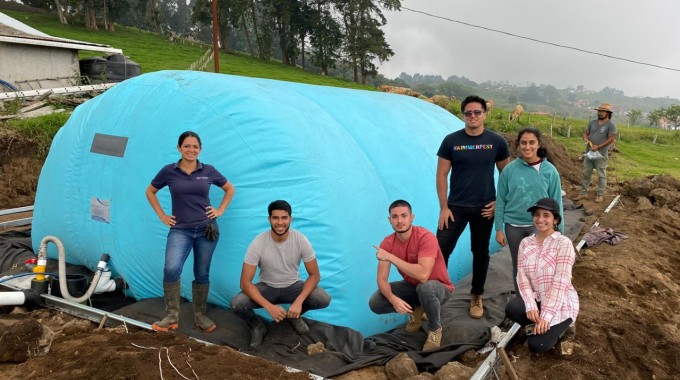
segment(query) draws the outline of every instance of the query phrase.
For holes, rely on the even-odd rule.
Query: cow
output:
[[[409,88],[392,86],[386,85],[381,85],[377,88],[382,92],[386,92],[390,93],[410,96],[418,98],[422,97],[420,93]]]
[[[494,102],[492,99],[488,99],[487,101],[486,99],[486,110],[487,114],[490,114],[492,111],[494,106]]]
[[[424,99],[425,100],[429,102],[437,105],[443,108],[448,110],[449,101],[449,97],[444,95],[435,95],[430,98]]]
[[[523,112],[523,108],[521,105],[517,105],[509,116],[510,121],[519,121],[519,119],[521,116]]]
[[[455,103],[456,101],[457,103],[457,99],[455,95],[451,95],[453,96],[450,96],[450,101]]]

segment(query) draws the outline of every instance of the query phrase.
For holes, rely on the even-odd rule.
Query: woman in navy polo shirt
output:
[[[219,238],[219,233],[215,219],[222,216],[234,196],[235,190],[233,185],[217,170],[213,166],[199,162],[198,157],[202,149],[200,137],[194,132],[186,131],[179,136],[177,148],[182,158],[177,162],[163,167],[148,186],[146,192],[147,199],[163,224],[171,228],[167,237],[163,282],[164,296],[167,316],[151,325],[155,331],[169,331],[177,328],[179,323],[180,297],[180,277],[183,266],[191,250],[194,252],[194,279],[192,286],[194,317],[196,325],[205,332],[213,332],[217,325],[205,315],[209,286],[209,273],[212,256]],[[169,187],[172,203],[172,215],[167,215],[161,206],[156,193],[165,186]],[[209,192],[211,184],[224,189],[224,195],[217,209],[210,204]]]

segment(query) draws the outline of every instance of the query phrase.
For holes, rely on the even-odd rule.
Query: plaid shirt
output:
[[[575,322],[579,309],[579,302],[577,293],[571,282],[572,270],[575,260],[575,251],[571,240],[557,232],[553,232],[540,246],[534,234],[522,240],[519,247],[518,262],[518,282],[519,290],[526,307],[526,311],[539,310],[537,302],[540,302],[540,318],[549,322],[550,327],[558,324],[570,318]]]

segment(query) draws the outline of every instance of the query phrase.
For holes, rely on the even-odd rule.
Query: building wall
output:
[[[22,90],[74,86],[80,74],[77,50],[41,46],[27,45],[0,42],[0,78]]]

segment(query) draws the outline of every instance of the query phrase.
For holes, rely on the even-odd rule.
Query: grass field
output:
[[[665,174],[680,178],[680,131],[669,131],[656,128],[633,126],[618,126],[618,135],[616,145],[619,151],[609,162],[609,166],[619,181],[623,181],[650,175]],[[570,119],[553,121],[552,117],[548,115],[524,115],[518,123],[507,121],[507,117],[498,118],[496,113],[507,116],[507,110],[495,110],[485,125],[491,129],[504,132],[516,132],[520,129],[529,125],[540,129],[545,135],[549,135],[562,144],[574,155],[580,155],[584,152],[583,132],[589,120]]]
[[[116,32],[98,31],[88,31],[80,24],[62,25],[55,16],[41,15],[9,11],[3,12],[41,31],[54,36],[104,44],[123,49],[125,55],[140,65],[144,73],[168,69],[186,69],[203,55],[210,46],[192,43],[172,43],[162,36],[133,28],[116,26]],[[667,131],[654,128],[619,126],[619,140],[617,144],[620,151],[609,163],[619,180],[626,180],[654,174],[668,174],[680,179],[680,131]],[[287,66],[275,61],[264,61],[242,54],[221,52],[220,57],[220,73],[349,88],[371,90],[375,88],[339,79],[309,73],[295,67]],[[501,132],[515,132],[527,125],[537,127],[563,144],[575,155],[583,153],[582,132],[589,121],[576,119],[554,119],[549,115],[523,115],[519,122],[508,122],[508,110],[496,109],[487,118],[486,127]],[[33,121],[14,121],[8,124],[12,127],[30,133],[33,139],[42,141],[43,146],[53,135],[55,123],[67,117],[63,116],[41,118]],[[450,111],[460,117],[459,103],[451,105]],[[45,123],[47,133],[36,132],[41,123]],[[100,53],[81,52],[81,58],[89,57]],[[211,63],[206,70],[213,68]]]
[[[82,24],[62,25],[55,16],[9,11],[2,12],[34,28],[52,36],[109,45],[116,48],[120,48],[127,57],[141,66],[143,73],[165,70],[187,70],[191,64],[200,59],[211,46],[203,44],[177,42],[173,43],[163,36],[142,30],[116,25],[115,32],[86,30]],[[372,87],[340,79],[306,72],[296,67],[288,66],[275,61],[265,61],[240,54],[220,52],[220,73],[321,85],[369,90],[376,90]],[[101,53],[83,51],[79,53],[81,59],[101,55]],[[211,71],[214,66],[212,62],[205,70]]]

